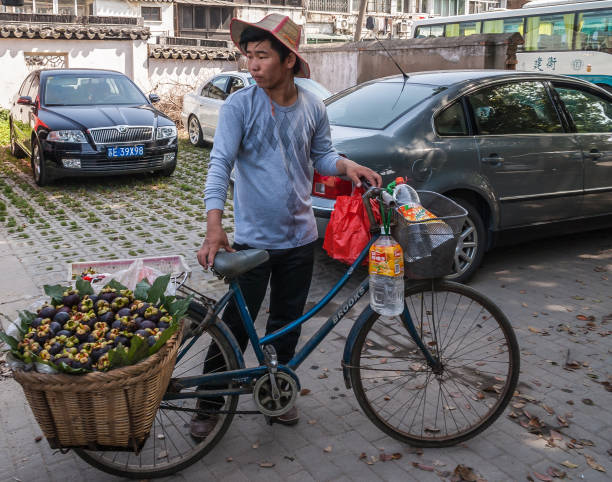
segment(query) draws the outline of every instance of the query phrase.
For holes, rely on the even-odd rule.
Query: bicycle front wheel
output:
[[[194,463],[207,453],[218,443],[229,427],[238,402],[238,395],[225,396],[224,405],[218,408],[223,412],[217,415],[216,423],[206,438],[198,439],[191,437],[190,422],[196,408],[197,398],[188,398],[177,400],[163,401],[157,413],[148,439],[138,455],[125,451],[95,451],[76,449],[77,455],[94,467],[111,474],[136,479],[146,479],[168,476],[185,468]],[[213,323],[196,341],[176,364],[173,371],[172,378],[201,375],[205,358],[211,345],[216,344],[219,349],[217,356],[223,359],[228,370],[237,369],[238,363],[230,344],[221,330]],[[192,301],[186,318],[187,322],[200,322],[204,317],[207,309]],[[184,340],[180,352],[192,339]],[[196,390],[196,388],[188,388],[184,392]]]
[[[400,317],[389,318],[378,315],[368,307],[371,315],[358,334],[351,356],[350,373],[354,391],[358,401],[365,413],[379,428],[395,439],[420,447],[446,447],[466,440],[481,432],[500,416],[513,394],[518,381],[520,358],[515,334],[506,316],[491,300],[467,286],[443,280],[436,280],[409,286],[405,293],[406,305],[419,336],[434,358],[441,363],[436,367],[430,366]]]

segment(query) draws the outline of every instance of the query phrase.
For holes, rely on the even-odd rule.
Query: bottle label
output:
[[[398,208],[399,211],[403,216],[406,219],[413,222],[422,222],[431,220],[435,220],[438,222],[440,222],[436,216],[421,206],[415,206],[411,207],[407,205],[403,205]]]
[[[374,245],[370,248],[369,269],[369,274],[388,276],[395,277],[403,276],[404,272],[404,263],[402,250],[399,244],[391,246],[380,246]]]

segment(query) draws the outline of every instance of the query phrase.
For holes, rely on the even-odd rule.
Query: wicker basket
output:
[[[441,277],[451,273],[458,239],[468,212],[453,201],[437,193],[429,191],[418,191],[421,204],[426,209],[438,217],[435,221],[417,222],[408,221],[398,212],[394,210],[393,223],[391,234],[400,244],[404,252],[405,278],[414,279],[425,279]]]
[[[135,365],[103,372],[94,372],[81,375],[57,374],[47,374],[17,370],[13,376],[21,385],[37,421],[52,448],[85,448],[93,450],[128,450],[139,452],[148,436],[172,373],[182,334],[182,327],[174,334],[158,352]]]

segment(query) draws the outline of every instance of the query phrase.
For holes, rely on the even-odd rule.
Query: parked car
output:
[[[231,71],[218,74],[197,88],[195,92],[186,94],[183,98],[183,104],[181,118],[188,130],[190,142],[194,145],[200,146],[207,142],[213,141],[220,108],[227,97],[232,93],[246,86],[253,85],[255,81],[248,71]],[[332,94],[320,84],[311,79],[295,78],[295,83],[300,87],[313,93],[322,100],[328,97]]]
[[[407,176],[414,188],[439,192],[453,199],[466,208],[469,214],[457,247],[452,279],[466,281],[481,263],[484,253],[494,245],[540,235],[591,229],[612,224],[612,95],[591,83],[564,76],[489,70],[485,71],[457,71],[412,73],[406,81],[398,75],[364,83],[339,93],[326,101],[333,142],[340,153],[381,173],[386,184],[398,176]],[[351,184],[336,177],[325,177],[315,173],[313,183],[313,207],[322,238],[337,195],[351,193]]]
[[[178,146],[176,125],[151,105],[160,99],[156,94],[145,95],[127,76],[115,71],[89,69],[53,69],[33,71],[24,81],[12,101],[9,114],[11,153],[18,157],[30,156],[34,180],[42,186],[57,178],[69,176],[98,175],[155,171],[165,176],[171,175],[176,166]]]

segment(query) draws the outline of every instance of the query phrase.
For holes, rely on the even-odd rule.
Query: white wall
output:
[[[101,16],[123,16],[140,17],[140,7],[139,3],[126,1],[127,0],[95,0],[94,7],[94,15]]]
[[[149,84],[148,91],[153,91],[160,95],[164,95],[174,91],[180,94],[191,90],[200,85],[213,76],[223,71],[236,70],[237,66],[235,62],[216,60],[191,60],[161,59],[149,58],[149,66],[148,70],[149,78]]]
[[[161,21],[144,21],[144,25],[150,28],[151,32],[151,37],[150,41],[153,40],[153,37],[161,35],[174,36],[174,4],[167,2],[140,2],[137,16],[140,16],[140,6],[151,7],[161,7]]]

